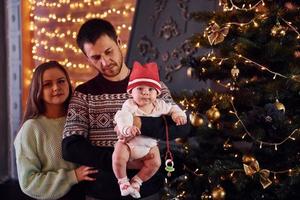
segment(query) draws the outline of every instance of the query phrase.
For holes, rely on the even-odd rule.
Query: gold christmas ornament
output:
[[[207,27],[205,31],[205,35],[207,35],[208,40],[210,44],[210,45],[214,45],[223,42],[229,31],[229,26],[225,26],[221,28],[220,27],[216,22],[212,22],[209,26],[210,27]]]
[[[176,138],[175,141],[175,143],[180,144],[184,144],[185,143],[185,139],[181,138]]]
[[[216,107],[216,105],[213,105],[208,111],[207,109],[206,115],[209,121],[210,120],[212,122],[213,122],[219,119],[221,115],[219,111]]]
[[[196,127],[199,127],[204,124],[204,120],[203,119],[198,113],[192,112],[191,114],[190,112],[189,118],[192,125]]]
[[[225,199],[226,193],[224,189],[220,186],[216,186],[218,187],[213,188],[212,193],[212,199],[215,200],[223,200]]]
[[[260,182],[264,189],[271,185],[272,183],[273,182],[269,179],[270,171],[266,169],[260,169],[260,167],[258,162],[253,156],[249,155],[244,155],[242,158],[244,170],[246,175],[248,176],[252,176],[256,173],[258,173],[260,177]]]
[[[279,101],[277,98],[274,104],[277,110],[284,112],[285,112],[285,108],[284,104],[283,104],[280,102]]]
[[[233,79],[236,80],[236,79],[239,75],[239,71],[240,72],[236,65],[235,64],[231,70],[231,74]]]
[[[278,22],[277,21],[276,25],[273,26],[271,30],[271,35],[274,36],[283,36],[285,35],[287,30],[288,30],[288,28],[283,26]]]
[[[256,161],[255,157],[254,157],[250,155],[244,155],[242,158],[243,163],[247,163],[245,164],[250,163]]]

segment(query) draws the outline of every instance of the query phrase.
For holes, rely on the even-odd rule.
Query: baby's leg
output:
[[[131,195],[135,198],[140,198],[140,194],[139,191],[141,186],[143,182],[149,180],[158,170],[161,164],[161,162],[159,150],[157,146],[155,146],[150,149],[149,153],[151,153],[154,155],[152,159],[144,160],[143,163],[144,164],[140,171],[139,171],[137,175],[134,176],[131,181],[131,186],[133,187],[134,191]]]
[[[114,174],[118,180],[127,176],[126,170],[126,166],[129,159],[130,153],[129,148],[125,143],[118,141],[115,145],[115,146],[112,158],[113,164],[112,162]]]
[[[115,144],[115,147],[112,158],[113,164],[112,162],[113,168],[113,170],[115,175],[118,180],[118,181],[120,188],[121,196],[126,196],[132,193],[133,192],[133,188],[131,186],[127,177],[126,168],[127,163],[129,159],[130,153],[128,146],[124,143],[119,141]]]
[[[144,182],[150,179],[158,170],[161,164],[160,153],[158,147],[159,146],[155,146],[150,149],[149,153],[151,153],[153,154],[153,158],[152,159],[144,160],[143,163],[144,164],[142,168],[138,173],[137,176]]]

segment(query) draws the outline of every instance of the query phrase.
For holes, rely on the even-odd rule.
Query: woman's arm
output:
[[[57,199],[65,195],[77,181],[76,175],[74,169],[60,169],[51,171],[41,170],[48,164],[40,162],[43,160],[48,159],[47,156],[49,156],[49,162],[54,162],[55,159],[62,159],[60,158],[54,158],[47,155],[43,158],[38,157],[39,148],[43,145],[38,145],[37,142],[38,141],[37,134],[38,134],[42,137],[47,138],[39,132],[30,124],[25,123],[19,132],[15,140],[14,144],[16,151],[16,160],[19,183],[22,190],[27,195],[37,199]]]

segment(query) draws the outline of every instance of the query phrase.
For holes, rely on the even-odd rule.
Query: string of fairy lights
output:
[[[276,151],[277,151],[279,146],[283,144],[290,139],[291,140],[295,141],[295,135],[300,133],[300,128],[294,129],[288,136],[284,138],[280,141],[275,143],[270,142],[266,142],[255,138],[248,130],[244,123],[239,116],[238,111],[237,111],[235,106],[233,102],[234,100],[233,96],[230,102],[232,106],[233,110],[229,111],[230,113],[235,115],[238,120],[235,124],[235,127],[237,127],[240,123],[245,131],[245,132],[242,137],[243,140],[247,135],[256,143],[258,143],[260,148],[263,148],[263,146],[273,146],[275,150]]]
[[[242,157],[243,168],[237,169],[224,168],[224,174],[219,177],[222,180],[227,180],[225,179],[234,180],[237,173],[245,173],[246,175],[251,177],[257,174],[259,175],[261,184],[264,189],[268,187],[272,184],[278,184],[280,181],[277,176],[286,174],[288,176],[298,176],[300,172],[300,168],[296,166],[285,169],[278,170],[264,169],[260,168],[258,160],[254,156],[245,154]],[[254,137],[248,130],[246,126],[240,117],[236,108],[234,104],[234,97],[220,94],[221,95],[217,95],[219,100],[225,99],[229,101],[231,105],[233,110],[228,111],[230,114],[234,114],[238,121],[233,125],[236,129],[240,123],[245,132],[240,138],[245,139],[246,136],[250,137],[253,142],[259,145],[259,148],[273,146],[275,151],[277,151],[279,146],[282,145],[289,140],[295,141],[300,134],[300,128],[294,129],[289,135],[278,142],[268,142],[260,140]],[[222,187],[218,186],[213,188],[212,192],[204,192],[201,197],[201,199],[214,199],[213,196],[220,196],[221,192],[225,196],[225,191]],[[207,177],[209,182],[211,183],[210,177],[203,171],[199,170],[199,168],[193,169],[185,164],[182,170],[184,170],[193,176],[202,177]],[[193,102],[186,102],[189,100],[185,99],[185,102],[181,101],[181,104],[186,107],[196,107]],[[223,145],[224,150],[232,147],[232,144],[230,144],[230,139],[227,139]],[[180,198],[187,194],[185,190],[179,191],[175,198]],[[183,144],[185,152],[188,153],[189,151],[189,145]],[[183,183],[188,181],[189,176],[185,175],[182,179]],[[241,158],[238,153],[234,153],[234,158],[239,159]],[[211,124],[209,122],[208,127],[212,128]],[[208,92],[212,92],[209,88]],[[168,184],[167,179],[165,184]],[[218,104],[215,101],[214,104]]]
[[[250,4],[246,5],[247,4],[243,4],[240,6],[236,5],[233,1],[233,0],[228,1],[230,2],[229,4],[226,0],[225,2],[221,0],[219,0],[219,6],[223,6],[223,10],[224,12],[236,10],[251,11],[249,10],[257,9],[257,7],[261,6],[265,6],[265,4],[263,0],[261,0],[254,4],[255,5]]]
[[[81,24],[87,20],[93,18],[102,18],[111,21],[122,41],[121,49],[125,53],[127,49],[127,44],[130,32],[132,28],[131,24],[135,10],[135,0],[83,0],[79,1],[69,0],[60,0],[55,2],[48,0],[29,0],[29,24],[27,25],[31,36],[30,42],[33,66],[25,66],[24,91],[28,88],[34,68],[41,63],[51,60],[55,60],[68,68],[72,81],[75,86],[87,80],[96,74],[82,55],[81,51],[76,44],[76,38],[77,32]]]

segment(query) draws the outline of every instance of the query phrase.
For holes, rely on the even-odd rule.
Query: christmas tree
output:
[[[188,76],[203,81],[213,81],[210,88],[204,90],[189,92],[182,92],[176,99],[190,112],[189,116],[193,129],[193,136],[186,139],[177,138],[177,148],[173,148],[173,153],[177,158],[176,162],[182,164],[177,171],[178,176],[167,179],[165,199],[211,199],[215,200],[230,199],[300,199],[300,143],[300,32],[300,3],[295,1],[271,0],[219,0],[220,9],[213,12],[193,12],[190,17],[195,20],[207,24],[204,32],[195,34],[187,40],[196,50],[187,55],[181,60],[181,64],[186,67]],[[199,52],[204,50],[208,51],[203,56]]]

